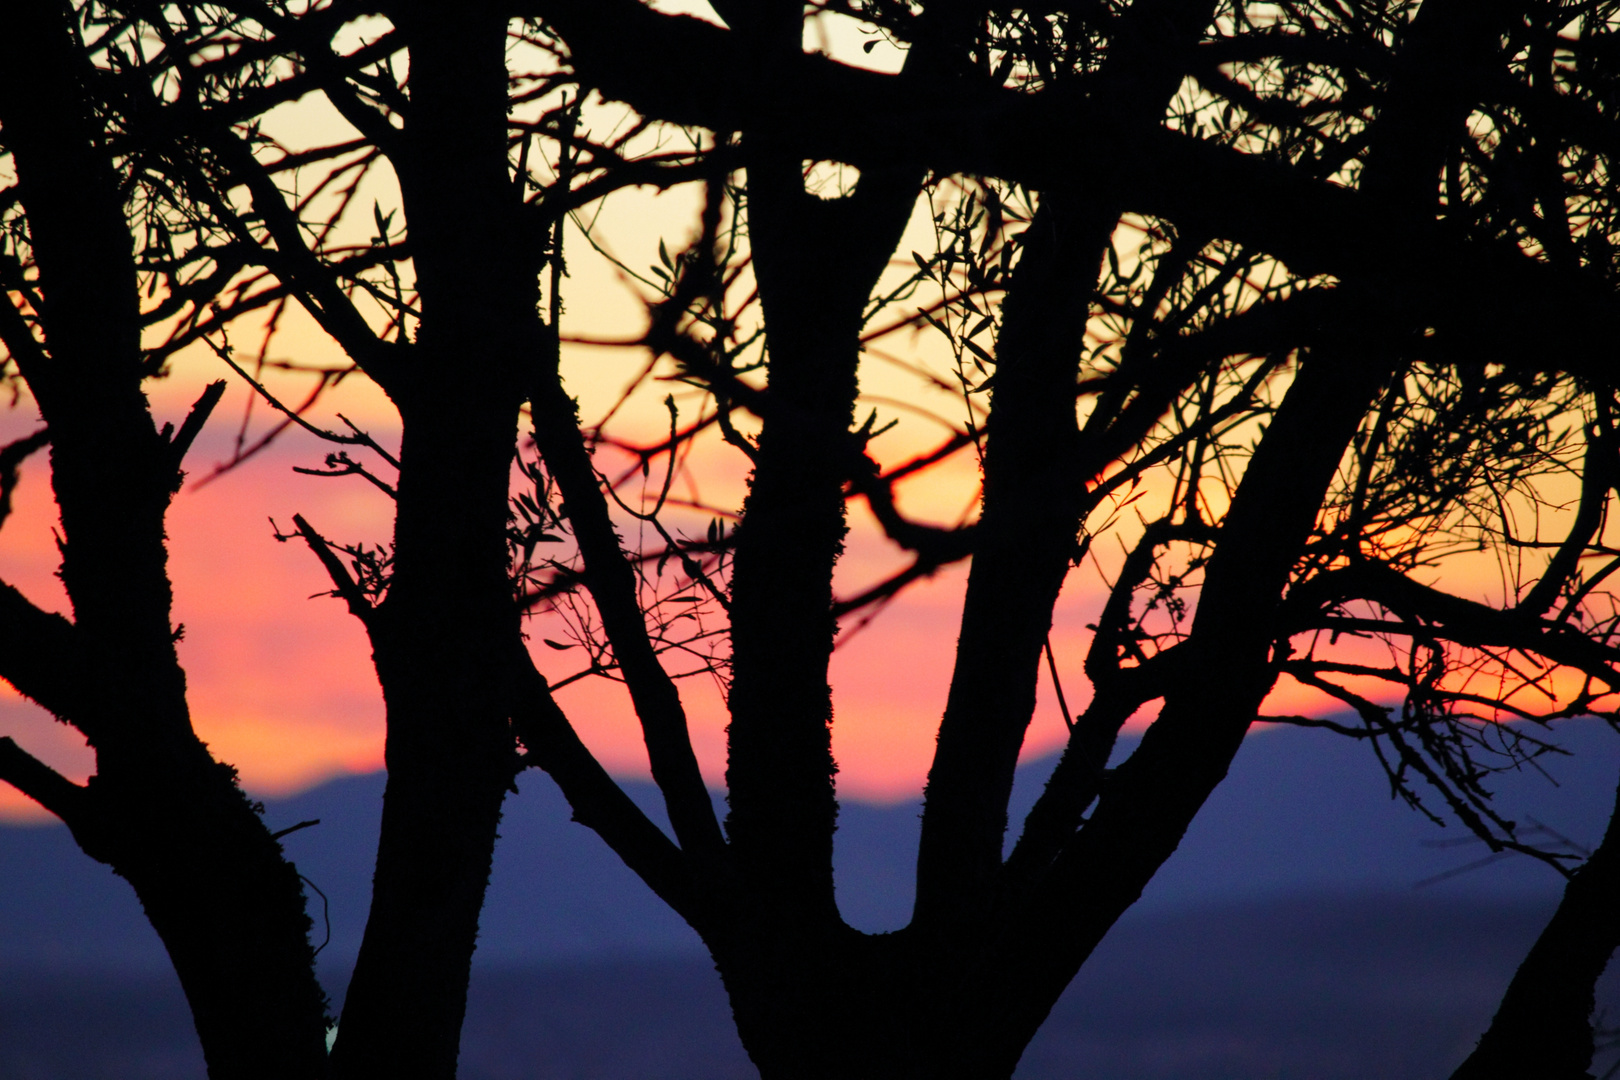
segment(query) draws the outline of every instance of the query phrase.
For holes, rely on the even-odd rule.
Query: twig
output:
[[[1067,706],[1054,658],[1050,640],[1049,632],[1044,643],[1044,650],[1049,672],[1060,707],[1060,713],[1067,728],[1072,734],[1075,725]]]
[[[321,823],[320,819],[309,819],[272,833],[271,839],[278,840],[285,836],[303,829],[319,825]]]
[[[209,338],[203,339],[222,361],[230,367],[271,405],[290,420],[317,437],[332,443],[364,446],[376,452],[395,469],[399,467],[398,460],[373,439],[339,413],[339,417],[351,430],[352,434],[347,436],[315,426],[281,402],[262,384],[250,375],[231,358],[229,345],[218,345]]]

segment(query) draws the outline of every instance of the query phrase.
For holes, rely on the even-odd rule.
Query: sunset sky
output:
[[[195,483],[228,457],[249,394],[213,357],[192,353],[150,391],[157,420],[179,420],[208,380],[227,377],[231,389],[189,461],[193,482],[177,497],[169,517],[172,574],[195,727],[217,756],[239,767],[246,788],[259,795],[286,794],[339,774],[378,769],[382,766],[383,712],[364,633],[339,602],[317,595],[330,587],[307,548],[274,540],[269,518],[287,526],[298,512],[335,541],[387,541],[391,529],[389,500],[358,478],[322,479],[295,474],[292,466],[318,467],[327,448],[307,433],[292,431],[265,453],[210,484]],[[882,801],[913,798],[921,790],[948,684],[966,568],[960,564],[915,587],[837,649],[832,665],[837,707],[834,740],[842,795]],[[0,536],[0,574],[44,606],[67,612],[56,570],[46,458],[42,453],[26,464],[14,514]],[[645,753],[622,686],[589,678],[564,688],[558,697],[589,745],[619,775],[646,776]],[[575,336],[632,339],[642,329],[641,303],[606,263],[576,255],[568,319]],[[944,427],[886,404],[903,396],[938,409],[914,377],[874,357],[864,385],[899,426],[872,445],[890,465],[940,441]],[[0,730],[77,780],[89,775],[93,759],[78,735],[8,690],[0,701]],[[1075,571],[1057,610],[1053,641],[1071,710],[1087,698],[1080,667],[1102,594],[1097,574]],[[661,221],[674,248],[689,205],[681,193],[658,197],[622,195],[613,249],[629,266],[654,261]],[[567,351],[568,384],[587,417],[600,414],[647,359],[642,350],[578,346]],[[959,520],[975,499],[978,463],[969,450],[900,489],[907,512],[943,525]],[[717,787],[724,771],[724,708],[713,681],[701,676],[681,682],[700,763]],[[849,594],[903,564],[859,502],[851,512],[852,536],[839,575],[840,593]],[[388,445],[398,442],[398,420],[376,389],[356,378],[340,387],[317,411],[330,426],[341,411]],[[700,445],[689,466],[706,502],[736,506],[745,492],[746,469],[739,453],[712,440]],[[339,354],[314,328],[297,321],[272,354],[309,363],[337,362]],[[1045,675],[1026,754],[1046,754],[1061,745],[1065,730]],[[654,440],[666,418],[656,400],[671,388],[662,383],[624,433]],[[37,819],[43,812],[8,787],[0,787],[0,817]],[[0,416],[7,439],[33,429],[37,416],[27,401]],[[1289,711],[1324,705],[1317,694],[1294,688],[1278,692],[1271,707]],[[535,648],[546,675],[557,680],[578,668],[570,654]],[[926,360],[927,340],[906,334],[886,348],[912,347]],[[262,431],[271,414],[259,402],[251,430]]]
[[[149,384],[155,417],[178,423],[207,382],[224,377],[231,389],[188,461],[192,482],[176,499],[169,517],[172,576],[195,727],[217,756],[236,765],[251,793],[283,795],[336,775],[382,767],[383,710],[363,631],[339,603],[317,595],[330,587],[307,548],[274,540],[270,518],[287,527],[298,512],[336,542],[386,542],[391,530],[389,501],[359,478],[321,479],[295,474],[292,466],[319,467],[327,448],[312,436],[294,430],[261,455],[211,484],[195,483],[228,457],[250,394],[245,386],[211,355],[199,350],[177,359],[172,376]],[[832,661],[837,710],[834,737],[841,794],[868,800],[912,799],[921,791],[953,660],[965,566],[956,566],[911,589],[859,633],[847,633]],[[899,425],[872,443],[873,453],[890,466],[937,444],[949,430],[929,412],[959,423],[963,405],[891,361],[899,357],[949,379],[949,366],[928,332],[906,331],[874,345],[863,368],[864,405]],[[68,610],[59,582],[45,453],[26,463],[13,516],[0,536],[0,576],[46,607]],[[643,331],[646,289],[631,282],[576,235],[570,239],[564,334],[585,339],[634,340]],[[633,190],[612,197],[596,223],[596,240],[630,268],[656,263],[660,240],[677,251],[691,238],[698,196],[690,187],[662,195]],[[647,772],[640,735],[620,685],[589,678],[560,690],[559,699],[584,738],[614,773],[639,776]],[[1057,610],[1052,641],[1072,710],[1088,698],[1080,668],[1104,587],[1097,569],[1074,571]],[[564,354],[567,384],[588,420],[602,415],[648,358],[643,349],[574,345]],[[975,508],[978,470],[971,450],[900,487],[900,503],[910,515],[942,525],[957,524]],[[77,780],[93,766],[81,737],[1,687],[0,731]],[[846,596],[904,564],[859,502],[837,586]],[[387,445],[398,444],[398,420],[382,395],[357,376],[332,392],[311,417],[332,428],[340,411]],[[699,760],[716,786],[724,770],[724,708],[713,681],[701,676],[681,682]],[[745,492],[746,463],[736,451],[711,438],[699,444],[687,465],[706,503],[736,508]],[[655,442],[668,424],[660,399],[672,391],[689,419],[703,404],[691,387],[659,383],[642,394],[615,429],[620,436]],[[307,365],[343,363],[339,350],[305,319],[292,317],[270,354]],[[1046,754],[1061,745],[1065,731],[1045,673],[1026,754]],[[270,124],[298,127],[312,144],[341,134],[329,109],[308,104]],[[1332,710],[1323,696],[1288,683],[1268,704],[1273,711]],[[922,202],[898,257],[896,274],[910,274],[910,250],[932,245],[929,210]],[[578,667],[571,654],[538,647],[547,629],[535,626],[535,654],[549,678],[564,678]],[[0,415],[0,435],[9,440],[33,430],[38,418],[27,399]],[[10,788],[0,785],[0,818],[38,818],[40,810]],[[249,439],[265,430],[273,415],[262,403],[254,404]],[[896,57],[841,47],[871,66],[892,66]],[[1118,557],[1118,540],[1105,536],[1096,555],[1105,566]],[[255,346],[251,323],[232,332],[239,350]],[[277,384],[288,399],[300,399],[308,385],[287,379]],[[673,523],[701,530],[705,517],[676,515]]]

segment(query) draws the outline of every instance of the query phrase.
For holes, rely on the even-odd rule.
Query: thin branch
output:
[[[336,595],[346,602],[351,613],[369,626],[376,610],[366,596],[364,591],[347,570],[329,542],[320,534],[300,515],[295,514],[293,520],[296,531],[294,535],[301,537],[320,561],[334,585]],[[275,538],[284,541],[292,537],[281,533],[278,528]]]
[[[217,356],[230,367],[274,408],[289,420],[322,440],[343,445],[355,445],[367,447],[380,455],[388,464],[397,469],[399,461],[371,437],[360,429],[340,413],[339,418],[350,428],[351,434],[345,435],[318,427],[303,418],[298,411],[287,407],[261,383],[250,375],[232,359],[230,345],[217,344],[210,339],[204,339]]]

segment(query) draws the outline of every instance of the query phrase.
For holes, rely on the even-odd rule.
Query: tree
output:
[[[802,5],[715,3],[723,27],[617,0],[473,5],[228,3],[84,7],[30,0],[1,37],[0,136],[15,163],[4,343],[47,421],[73,624],[7,593],[0,675],[87,734],[99,755],[96,781],[74,786],[1,742],[0,774],[67,821],[86,850],[130,878],[176,959],[214,1075],[453,1075],[469,962],[503,794],[528,765],[547,771],[584,822],[701,934],[726,982],[744,1044],[765,1077],[1006,1077],[1063,987],[1175,848],[1281,679],[1319,688],[1356,717],[1272,717],[1364,739],[1414,807],[1556,865],[1492,809],[1489,776],[1544,752],[1533,723],[1612,709],[1616,680],[1606,515],[1616,469],[1613,376],[1612,3],[1520,0],[1261,4],[1152,0],[1007,8],[956,2],[827,4],[814,17],[853,19],[904,55],[897,75],[805,54]],[[224,333],[233,321],[289,301],[303,305],[401,412],[397,456],[359,432],[328,436],[377,455],[398,480],[336,450],[329,471],[366,476],[396,497],[395,535],[382,549],[296,527],[370,637],[388,712],[388,788],[371,918],[329,1065],[296,875],[223,768],[190,735],[169,624],[161,513],[210,400],[162,437],[140,399],[140,379],[181,345],[207,340],[235,367]],[[661,266],[642,343],[712,404],[657,445],[628,447],[645,474],[700,438],[723,438],[752,468],[747,502],[698,536],[674,527],[668,484],[640,506],[605,469],[611,432],[583,426],[561,376],[564,221],[617,187],[690,183],[706,191],[693,243]],[[828,664],[840,623],[948,563],[971,558],[959,643],[926,796],[913,923],[892,935],[862,935],[839,919],[830,864],[836,817]],[[1617,943],[1612,844],[1582,866],[1462,1076],[1583,1075],[1591,1060],[1591,987]],[[586,751],[524,641],[524,612],[570,623],[591,667],[628,687],[675,835],[652,825]],[[937,452],[885,470],[856,412],[864,348],[923,322],[950,352],[963,408]],[[1049,630],[1064,581],[1088,573],[1108,584],[1083,671],[1092,691],[1042,796],[1003,856],[1012,775],[1043,676],[1060,679]],[[690,744],[674,658],[716,638],[670,613],[677,600],[725,622],[724,646],[699,665],[727,683],[729,813],[717,821]],[[971,523],[943,528],[905,515],[895,485],[948,454],[972,450],[982,463],[983,505]],[[833,592],[851,500],[863,501],[910,565],[857,597]],[[344,143],[283,153],[255,122],[271,105],[320,93],[355,131]],[[378,207],[369,243],[350,231],[360,176],[386,162],[398,180],[397,217]],[[1496,554],[1505,572],[1491,601],[1441,588],[1470,552]],[[933,211],[935,244],[893,272],[921,197]],[[1109,765],[1123,723],[1159,704],[1138,750]],[[842,162],[860,178],[817,194],[806,165]],[[655,538],[645,551],[625,542],[632,521]],[[139,309],[143,273],[164,299]],[[142,319],[170,332],[143,350]],[[148,228],[132,254],[131,206]],[[375,33],[337,33],[376,13]]]

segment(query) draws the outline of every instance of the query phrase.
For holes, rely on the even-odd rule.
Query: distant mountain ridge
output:
[[[1026,1055],[1018,1080],[1234,1080],[1241,1077],[1428,1079],[1447,1075],[1488,1021],[1503,987],[1557,899],[1560,878],[1522,856],[1471,868],[1486,852],[1455,827],[1441,830],[1395,799],[1367,747],[1325,732],[1278,729],[1255,733],[1173,857],[1079,975]],[[531,772],[507,805],[475,963],[463,1053],[463,1080],[726,1080],[754,1075],[734,1036],[723,992],[696,936],[570,814],[547,777]],[[201,1061],[174,975],[130,888],[79,852],[61,826],[0,827],[0,1077],[10,1080],[200,1079]],[[339,1001],[365,920],[383,776],[345,777],[289,799],[267,800],[266,818],[273,830],[320,818],[283,841],[309,882],[318,935],[328,912],[332,939],[321,955],[322,978]],[[908,919],[920,805],[845,803],[835,849],[839,904],[850,924],[871,932],[897,928]],[[1533,772],[1502,778],[1496,789],[1502,813],[1541,822],[1577,844],[1595,844],[1607,821],[1620,768],[1620,737],[1594,720],[1564,723],[1557,736],[1575,755],[1542,763],[1559,787]],[[1021,767],[1014,799],[1013,828],[1039,792],[1051,761]],[[648,783],[626,782],[629,793],[661,822],[660,796]],[[1620,991],[1609,978],[1600,996],[1616,1015]]]
[[[1418,883],[1465,867],[1487,853],[1456,826],[1441,830],[1395,799],[1367,747],[1325,732],[1275,728],[1251,735],[1228,777],[1196,819],[1180,849],[1149,886],[1138,908],[1146,913],[1307,893],[1409,891]],[[695,934],[647,890],[589,830],[571,822],[568,806],[547,777],[531,771],[507,802],[476,963],[504,965],[702,952]],[[61,826],[0,827],[0,974],[10,970],[167,970],[167,962],[129,887],[80,853]],[[384,777],[380,773],[341,778],[291,798],[266,801],[266,820],[274,830],[317,818],[322,824],[289,834],[283,844],[313,887],[310,908],[319,929],[325,908],[333,933],[324,956],[334,973],[356,954],[367,908]],[[908,919],[920,805],[843,804],[834,852],[840,906],[850,924],[868,931],[896,929]],[[1537,820],[1579,844],[1595,845],[1608,819],[1620,765],[1620,737],[1596,720],[1562,724],[1556,738],[1574,753],[1544,761],[1558,788],[1533,771],[1501,777],[1497,801],[1506,815]],[[1423,891],[1435,896],[1514,899],[1555,893],[1561,882],[1549,869],[1522,857],[1512,857],[1433,883]],[[1051,761],[1021,766],[1014,798],[1013,829],[1039,792]],[[662,824],[662,798],[647,782],[625,781],[627,792]]]

